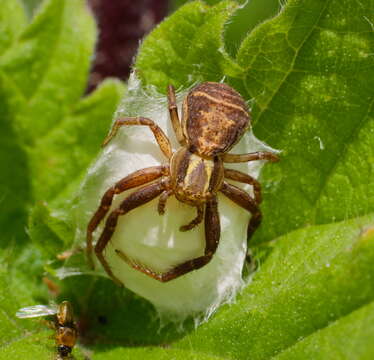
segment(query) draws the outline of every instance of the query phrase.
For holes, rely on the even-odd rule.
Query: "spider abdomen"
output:
[[[192,153],[185,148],[182,148],[173,155],[171,162],[171,177],[173,190],[177,199],[185,203],[192,205],[200,204],[205,202],[215,194],[216,194],[222,183],[224,171],[221,159],[217,157],[210,159],[205,159],[197,155]]]
[[[239,93],[227,85],[220,83],[207,82],[199,85],[190,91],[183,103],[183,117],[182,124],[184,133],[187,140],[190,151],[205,157],[212,157],[216,155],[224,153],[230,150],[240,138],[250,123],[250,119],[246,103]]]

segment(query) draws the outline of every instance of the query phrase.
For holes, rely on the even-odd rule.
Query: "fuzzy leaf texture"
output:
[[[48,206],[55,202],[77,183],[95,154],[102,138],[100,133],[106,130],[123,91],[123,86],[118,80],[109,80],[93,93],[83,98],[91,59],[96,41],[96,27],[84,1],[46,0],[33,19],[29,23],[22,2],[18,0],[3,0],[0,9],[0,163],[2,171],[0,182],[0,228],[0,308],[0,359],[49,359],[54,351],[54,341],[49,339],[52,332],[37,321],[15,319],[15,312],[21,307],[48,302],[46,287],[42,285],[43,267],[48,258],[42,258],[37,246],[38,243],[51,258],[66,247],[60,236],[62,232],[68,240],[69,227],[63,218],[51,218]],[[33,204],[37,204],[32,212],[34,221],[27,228],[27,219]],[[28,237],[33,233],[35,241],[32,245]]]
[[[226,26],[235,16],[238,6],[235,2],[223,1],[211,6],[201,1],[193,1],[181,7],[148,35],[141,45],[135,66],[144,83],[155,86],[163,93],[168,82],[182,88],[199,81],[224,81],[235,87],[252,104],[253,126],[255,136],[282,151],[280,163],[265,166],[261,175],[264,197],[262,206],[264,221],[251,243],[259,268],[250,284],[233,305],[224,307],[207,323],[194,330],[188,327],[180,334],[170,326],[158,331],[158,325],[153,325],[155,314],[147,304],[127,293],[121,293],[104,278],[93,284],[76,279],[70,281],[67,291],[88,314],[105,315],[106,323],[91,321],[90,334],[93,346],[89,346],[91,359],[250,359],[371,359],[374,355],[374,267],[374,129],[373,108],[374,0],[289,0],[276,17],[258,26],[245,37],[236,53],[226,51],[225,36]],[[27,306],[33,301],[48,301],[45,291],[34,278],[42,275],[41,264],[33,252],[35,245],[45,259],[50,259],[71,242],[73,229],[68,216],[66,200],[72,199],[89,164],[99,151],[99,145],[109,126],[112,113],[120,96],[121,85],[109,81],[93,94],[82,99],[95,36],[92,19],[81,1],[49,0],[28,26],[20,1],[5,0],[0,10],[0,39],[0,99],[1,143],[0,162],[4,170],[0,182],[2,199],[0,217],[2,231],[0,243],[6,260],[0,283],[2,309],[0,327],[0,359],[38,357],[37,351],[53,352],[53,341],[38,343],[39,350],[31,348],[34,334],[45,331],[43,326],[13,318],[16,307]],[[26,243],[25,223],[30,207],[36,202],[27,231],[34,243]],[[93,288],[95,297],[85,297],[86,291]],[[32,266],[21,265],[32,260]],[[29,345],[28,354],[21,353]],[[29,269],[29,278],[22,270]]]

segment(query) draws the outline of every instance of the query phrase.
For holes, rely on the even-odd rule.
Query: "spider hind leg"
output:
[[[139,263],[129,258],[125,253],[118,249],[114,250],[128,265],[150,277],[161,282],[167,282],[186,274],[194,270],[198,270],[210,262],[218,247],[220,235],[220,225],[217,202],[216,198],[212,198],[206,205],[205,218],[205,248],[204,255],[184,262],[163,273],[158,273]]]

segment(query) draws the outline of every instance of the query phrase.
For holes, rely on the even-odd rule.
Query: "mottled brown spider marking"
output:
[[[187,137],[190,151],[202,156],[211,157],[229,151],[239,139],[249,124],[250,119],[247,107],[241,96],[234,90],[225,84],[207,82],[196,86],[186,97],[183,108],[183,124],[185,136]]]
[[[236,124],[235,121],[231,120],[226,114],[217,109],[219,111],[201,111],[200,115],[206,120],[205,123],[201,124],[200,133],[201,134],[196,140],[200,149],[206,149],[210,147],[210,144],[225,144],[231,141],[230,137],[232,129],[234,129]],[[225,127],[229,130],[227,131],[218,130]],[[207,154],[210,150],[206,150]]]

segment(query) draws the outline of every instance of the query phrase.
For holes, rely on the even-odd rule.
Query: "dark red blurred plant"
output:
[[[127,78],[130,71],[130,67],[137,50],[140,39],[162,20],[167,13],[168,7],[168,0],[88,0],[99,24],[99,40],[89,83],[89,90],[91,90],[106,77],[113,76],[123,79]]]

